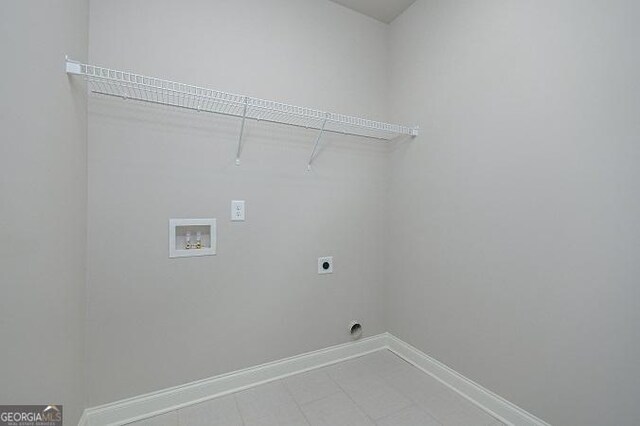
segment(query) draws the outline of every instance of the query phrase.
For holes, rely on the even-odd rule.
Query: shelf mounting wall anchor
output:
[[[328,114],[327,114],[323,122],[321,129],[316,138],[313,150],[308,162],[307,168],[307,172],[311,170],[312,163],[316,156],[319,143],[323,135],[328,118]]]
[[[248,107],[248,97],[244,97],[244,105],[242,119],[240,132],[239,136],[237,153],[235,163],[238,167],[240,164],[240,158],[242,150],[242,142]]]
[[[76,61],[71,60],[68,56],[65,56],[65,69],[68,74],[75,75],[82,75],[82,67],[80,63]]]

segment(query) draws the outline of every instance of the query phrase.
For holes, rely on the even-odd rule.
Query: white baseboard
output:
[[[388,335],[383,334],[371,337],[256,366],[135,397],[99,406],[86,409],[81,419],[81,426],[121,425],[157,415],[261,384],[320,367],[332,364],[386,348]]]
[[[87,410],[84,410],[79,421],[78,426],[88,426],[87,414]]]
[[[202,380],[119,401],[86,409],[81,417],[79,426],[91,426],[122,425],[171,411],[282,378],[350,359],[383,349],[388,349],[437,379],[505,423],[512,426],[551,426],[497,395],[461,375],[450,368],[388,333],[384,333],[379,335],[276,361]]]
[[[513,426],[550,426],[549,424],[499,396],[460,374],[447,366],[392,335],[387,334],[387,344],[389,349],[407,361],[440,381],[504,423]]]

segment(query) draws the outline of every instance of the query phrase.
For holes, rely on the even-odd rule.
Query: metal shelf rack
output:
[[[277,123],[319,130],[307,166],[309,170],[317,154],[320,141],[324,132],[344,134],[389,141],[403,135],[414,137],[418,135],[418,126],[412,127],[386,123],[335,113],[329,112],[205,88],[187,84],[82,63],[66,58],[66,72],[71,75],[83,76],[88,83],[89,90],[93,93],[192,110],[219,114],[241,118],[241,127],[235,164],[239,165],[242,151],[244,126],[247,119]]]

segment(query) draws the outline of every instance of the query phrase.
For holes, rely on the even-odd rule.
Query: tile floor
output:
[[[243,391],[134,423],[135,426],[273,426],[366,426],[498,426],[503,424],[437,381],[387,350],[382,350],[371,354],[262,385]]]

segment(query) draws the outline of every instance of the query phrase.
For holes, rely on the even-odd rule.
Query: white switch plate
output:
[[[328,274],[333,273],[333,259],[332,255],[327,257],[322,257],[318,258],[318,274]],[[325,268],[325,263],[329,266]]]
[[[245,201],[243,200],[233,200],[231,203],[231,220],[234,221],[245,221]]]

